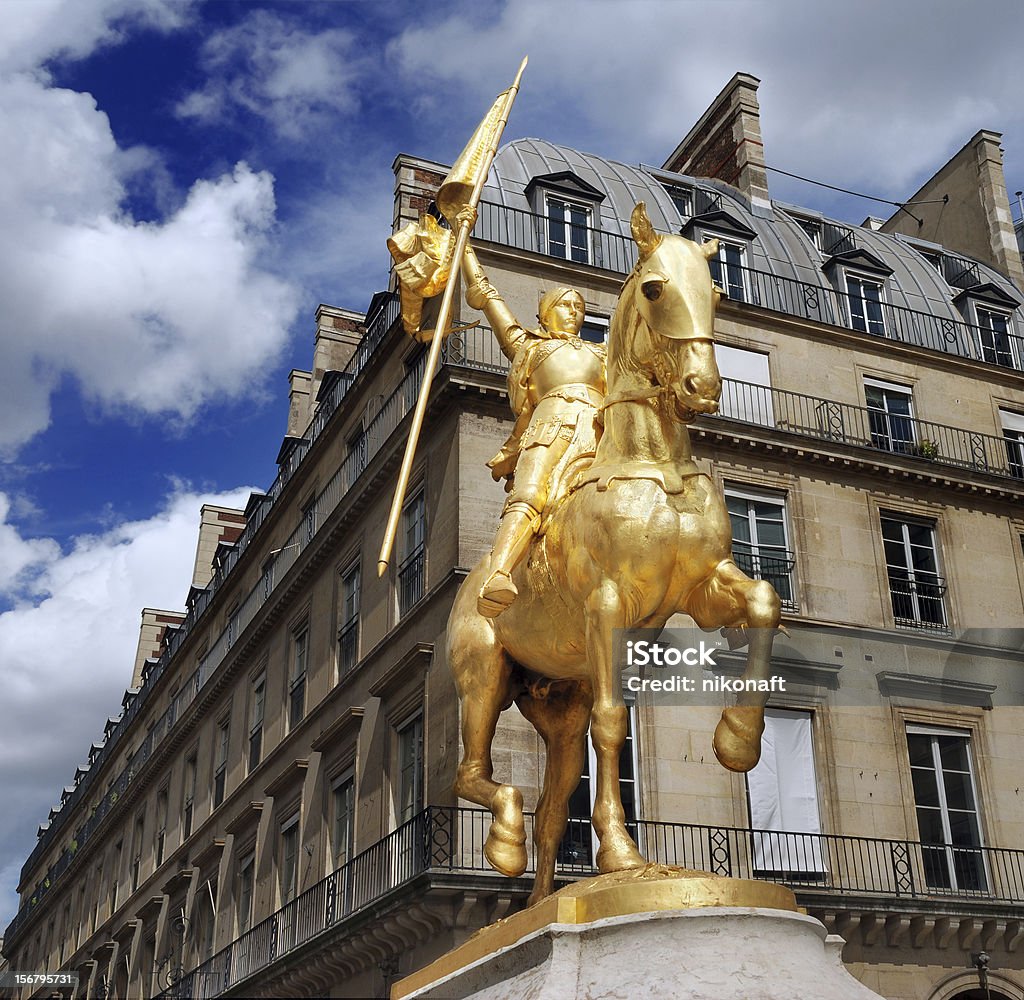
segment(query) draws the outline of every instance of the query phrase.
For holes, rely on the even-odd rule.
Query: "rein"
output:
[[[671,387],[656,385],[647,390],[633,393],[621,392],[610,397],[606,397],[599,409],[601,412],[616,404],[627,402],[639,402],[644,401],[668,394],[672,391]]]

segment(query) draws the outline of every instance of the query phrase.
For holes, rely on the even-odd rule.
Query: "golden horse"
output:
[[[543,531],[512,574],[520,597],[495,620],[479,615],[476,598],[489,572],[489,555],[475,567],[459,589],[448,624],[447,653],[462,705],[463,754],[455,785],[457,794],[488,808],[493,813],[484,853],[490,864],[505,875],[520,876],[528,866],[522,794],[515,787],[494,782],[490,748],[500,713],[514,701],[546,742],[546,768],[535,820],[536,876],[530,904],[552,893],[557,850],[568,821],[568,799],[581,778],[589,726],[597,763],[593,825],[600,842],[596,863],[602,874],[646,864],[628,831],[619,791],[619,759],[628,726],[619,665],[613,662],[613,629],[662,627],[673,613],[687,612],[702,629],[749,627],[745,679],[767,680],[774,633],[780,623],[780,600],[769,583],[748,578],[732,560],[730,522],[722,495],[692,461],[687,422],[718,409],[721,381],[714,356],[713,319],[719,296],[706,263],[717,247],[655,233],[642,202],[632,211],[631,228],[640,258],[622,288],[608,338],[607,393],[601,415],[604,426],[592,467],[550,516]],[[727,768],[746,772],[758,762],[767,694],[752,689],[724,710],[712,743],[719,759]]]

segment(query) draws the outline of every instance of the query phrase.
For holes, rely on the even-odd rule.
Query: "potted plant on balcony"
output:
[[[929,460],[934,460],[938,458],[940,453],[938,443],[928,438],[924,438],[912,445],[909,450],[911,454]]]

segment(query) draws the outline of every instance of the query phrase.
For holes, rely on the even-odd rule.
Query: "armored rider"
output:
[[[515,317],[485,275],[472,247],[467,246],[463,262],[467,304],[484,312],[504,354],[511,362],[508,380],[510,404],[516,419],[511,436],[488,464],[495,479],[506,478],[509,492],[491,554],[491,572],[478,597],[478,611],[492,619],[511,605],[519,593],[510,575],[537,532],[546,505],[555,498],[552,494],[553,478],[573,460],[591,456],[596,445],[595,415],[603,402],[606,386],[604,346],[583,340],[579,335],[586,309],[581,293],[567,287],[552,288],[539,300],[539,329],[527,329]]]

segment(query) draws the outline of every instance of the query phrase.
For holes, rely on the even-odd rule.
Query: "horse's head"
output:
[[[707,260],[717,252],[717,240],[702,246],[680,236],[656,234],[642,203],[636,205],[631,217],[631,231],[639,251],[639,261],[624,285],[621,305],[630,305],[646,326],[649,335],[635,337],[630,349],[634,365],[649,372],[655,383],[671,390],[675,399],[677,414],[682,420],[691,420],[696,413],[713,413],[717,411],[721,392],[721,380],[715,359],[713,343],[713,319],[720,295],[711,278]]]

